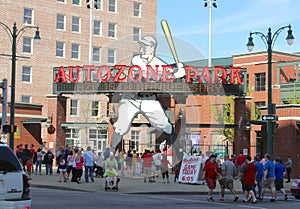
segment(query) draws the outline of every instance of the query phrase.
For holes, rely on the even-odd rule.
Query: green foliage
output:
[[[292,104],[300,104],[300,99],[298,94],[297,92],[296,85],[294,82],[294,89],[292,94],[290,94],[290,96],[287,100],[286,99],[287,103]]]
[[[211,108],[212,115],[213,117],[218,123],[223,124],[234,124],[234,97],[232,96],[226,96],[224,105],[220,107],[221,106],[212,105]],[[224,136],[224,141],[227,140],[230,142],[233,142],[234,140],[234,129],[232,128],[225,128],[219,132]]]

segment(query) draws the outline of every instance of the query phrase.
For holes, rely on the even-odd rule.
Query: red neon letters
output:
[[[66,75],[65,67],[61,66],[57,72],[55,77],[54,82],[69,82],[73,83],[80,82],[124,82],[128,81],[137,82],[147,81],[145,82],[155,81],[159,81],[160,78],[162,82],[174,82],[173,69],[173,65],[161,65],[163,66],[156,65],[154,70],[151,65],[146,65],[148,71],[144,72],[140,66],[136,65],[129,66],[129,68],[125,65],[115,65],[112,69],[105,65],[103,65],[97,68],[93,65],[84,65],[83,67],[77,66],[69,66],[68,68],[69,76]],[[213,83],[211,82],[218,83],[242,84],[241,71],[240,73],[241,67],[230,67],[229,72],[225,67],[219,66],[214,66],[213,69],[209,69],[206,65],[202,70],[194,66],[185,66],[186,74],[186,82]],[[230,77],[229,81],[225,78]],[[74,67],[77,70],[74,73]],[[212,82],[212,76],[215,79]],[[159,75],[159,69],[161,70]],[[159,77],[161,73],[161,77]]]

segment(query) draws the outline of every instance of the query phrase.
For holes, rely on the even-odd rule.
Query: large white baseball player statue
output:
[[[118,113],[118,117],[117,121],[113,124],[115,131],[112,137],[111,144],[111,149],[114,151],[122,139],[122,136],[128,132],[130,128],[132,121],[136,115],[140,113],[144,115],[153,127],[168,134],[172,134],[173,128],[168,119],[162,107],[160,102],[158,101],[155,93],[143,92],[138,93],[129,93],[123,94],[121,99],[119,103]],[[140,54],[133,57],[131,61],[133,65],[137,65],[140,66],[143,72],[143,77],[146,78],[147,74],[147,69],[146,65],[151,65],[153,69],[156,69],[157,64],[159,66],[158,71],[158,77],[161,78],[162,72],[162,65],[166,65],[167,63],[155,56],[157,45],[157,41],[154,37],[150,36],[145,36],[139,41],[140,47]],[[185,70],[182,63],[176,61],[177,65],[177,70],[175,74],[173,72],[174,78],[179,78],[185,76]]]

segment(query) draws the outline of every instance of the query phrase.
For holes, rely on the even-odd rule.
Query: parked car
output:
[[[5,144],[0,143],[0,208],[21,209],[30,209],[31,205],[30,188],[29,179],[26,173],[25,173],[21,164],[17,157],[10,147]]]
[[[295,198],[300,199],[300,179],[296,179],[291,185],[291,186],[290,190],[293,196],[295,196]]]

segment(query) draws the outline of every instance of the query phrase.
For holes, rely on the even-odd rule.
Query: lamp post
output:
[[[212,7],[217,8],[216,0],[204,0],[204,5],[205,9],[207,6],[209,9],[209,32],[208,49],[208,67],[211,67],[212,63],[211,64],[212,54]]]
[[[272,103],[272,49],[277,38],[281,31],[288,29],[288,33],[286,38],[288,45],[292,45],[294,41],[294,38],[292,34],[291,25],[290,25],[279,28],[272,36],[271,28],[268,28],[268,32],[267,35],[264,34],[260,32],[250,32],[250,34],[248,40],[247,47],[250,52],[253,50],[254,46],[252,35],[258,35],[263,41],[267,48],[268,58],[268,115],[274,115],[275,113],[275,104]],[[273,133],[275,126],[274,128],[275,121],[272,119],[267,119],[267,136],[268,152],[269,154],[273,154]],[[269,118],[273,118],[271,117],[266,117]]]
[[[16,52],[16,42],[18,35],[22,36],[26,30],[30,29],[31,28],[35,28],[36,30],[34,38],[35,42],[38,43],[40,42],[39,27],[37,26],[25,26],[19,30],[17,29],[16,22],[14,22],[12,30],[5,24],[1,22],[0,23],[0,24],[5,30],[10,37],[12,45],[12,56],[11,54],[12,59],[11,82],[11,87],[10,116],[10,125],[11,127],[9,144],[11,149],[14,149],[14,126],[15,106],[15,87],[16,67],[16,57],[17,59]]]

